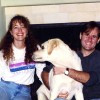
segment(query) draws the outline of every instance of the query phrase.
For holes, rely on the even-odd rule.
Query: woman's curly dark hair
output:
[[[33,61],[32,56],[34,51],[37,50],[37,42],[33,36],[30,30],[30,23],[27,17],[25,17],[21,15],[17,15],[13,17],[10,22],[8,28],[8,30],[4,37],[1,41],[0,46],[0,50],[2,50],[4,59],[5,59],[7,63],[11,60],[9,59],[13,59],[13,53],[12,44],[14,40],[10,32],[12,30],[12,26],[14,22],[16,22],[23,23],[26,28],[28,31],[27,37],[26,37],[25,41],[26,51],[25,56],[25,60],[24,58],[25,63],[29,63]]]

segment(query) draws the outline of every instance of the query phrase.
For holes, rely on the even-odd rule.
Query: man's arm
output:
[[[49,84],[49,72],[43,71],[41,75],[41,77],[43,81],[43,82],[48,89],[50,89]]]
[[[67,69],[69,70],[67,76],[68,76],[76,80],[77,81],[82,83],[87,86],[91,86],[97,84],[97,82],[99,82],[98,74],[94,71],[87,72],[74,70],[75,69]],[[54,75],[59,74],[64,74],[64,73],[66,69],[67,68],[54,67]]]
[[[84,83],[86,83],[90,78],[90,74],[86,72],[74,70],[75,69],[69,69],[69,71],[68,76],[74,79],[79,82]]]
[[[90,78],[90,74],[86,72],[74,70],[75,69],[69,69],[68,67],[68,72],[67,76],[68,76],[76,80],[77,81],[78,81],[82,83],[86,83]],[[59,68],[61,67],[57,68],[59,67],[54,67],[54,72],[55,76],[57,74],[63,74],[61,73],[65,74],[64,73],[66,69],[67,68]]]
[[[46,64],[46,66],[43,70],[41,74],[41,79],[42,77],[43,82],[48,89],[50,89],[49,84],[49,74],[50,70],[54,67],[53,66],[50,62],[45,62]]]

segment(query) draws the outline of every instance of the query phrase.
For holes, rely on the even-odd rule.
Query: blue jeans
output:
[[[100,98],[96,99],[90,99],[93,100],[100,100]]]
[[[0,82],[0,100],[31,100],[30,92],[30,88],[24,85],[17,84],[15,83],[2,80]]]

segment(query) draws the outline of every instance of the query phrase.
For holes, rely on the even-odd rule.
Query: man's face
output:
[[[82,50],[93,51],[94,50],[96,45],[99,41],[98,34],[98,29],[96,28],[93,29],[86,32],[83,32],[83,34],[80,34],[81,43],[82,47]]]

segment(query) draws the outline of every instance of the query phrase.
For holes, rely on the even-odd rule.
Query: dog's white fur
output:
[[[82,71],[81,61],[77,54],[76,55],[75,51],[71,50],[67,44],[66,44],[61,40],[57,38],[53,39],[51,39],[42,44],[42,48],[41,48],[37,51],[34,53],[33,57],[35,61],[47,61],[51,62],[54,66],[58,67],[62,67],[71,68],[81,71]],[[75,95],[76,100],[84,100],[82,90],[83,86],[82,84],[67,76],[63,74],[55,75],[53,77],[53,70],[51,70],[49,74],[49,79],[50,91],[47,89],[45,85],[40,86],[40,87],[37,92],[38,96],[38,100],[54,100],[58,95],[61,91],[65,91],[69,92],[69,96],[65,99],[67,100],[71,100],[74,95]]]

